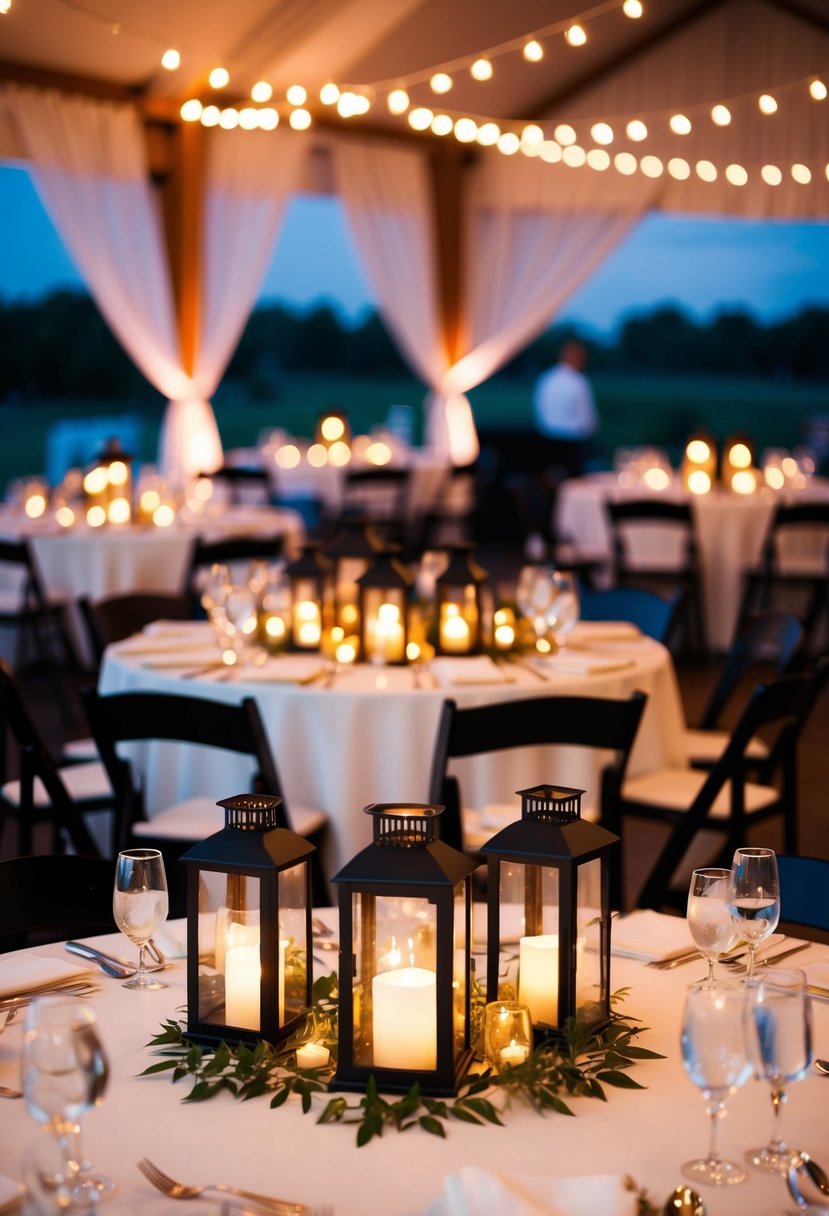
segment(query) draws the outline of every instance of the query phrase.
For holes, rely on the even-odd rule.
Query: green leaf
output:
[[[497,1110],[489,1100],[478,1098],[469,1098],[464,1100],[464,1104],[487,1121],[497,1125],[502,1126]]]
[[[137,1075],[141,1076],[148,1076],[172,1069],[176,1068],[177,1064],[177,1059],[166,1060],[153,1064]]]
[[[445,1139],[446,1133],[443,1123],[429,1115],[422,1115],[418,1121],[422,1129],[432,1134]]]
[[[343,1097],[339,1096],[329,1100],[320,1116],[316,1119],[318,1123],[326,1123],[340,1121],[348,1109],[348,1105],[346,1101]]]
[[[290,1095],[290,1089],[284,1085],[279,1089],[278,1089],[272,1098],[270,1104],[271,1109],[275,1109],[283,1105],[287,1100]]]
[[[198,1082],[189,1093],[184,1100],[188,1102],[197,1102],[204,1101],[214,1096],[219,1091],[217,1087],[206,1082]]]
[[[449,1108],[449,1114],[460,1121],[475,1124],[480,1126],[484,1121],[460,1103],[456,1103]],[[429,1116],[424,1116],[421,1118],[429,1118]]]
[[[626,1073],[615,1070],[607,1070],[597,1074],[598,1079],[605,1083],[615,1087],[631,1089],[642,1089],[646,1088]]]

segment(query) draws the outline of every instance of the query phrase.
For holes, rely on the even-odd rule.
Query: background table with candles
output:
[[[829,500],[829,481],[812,478],[801,490],[773,490],[767,486],[749,495],[717,489],[703,495],[688,494],[678,478],[673,478],[659,494],[644,487],[623,488],[614,473],[600,473],[564,482],[559,493],[555,522],[559,534],[572,540],[585,554],[611,562],[612,552],[604,503],[624,498],[663,497],[672,501],[692,501],[704,584],[706,622],[709,645],[716,650],[726,650],[733,639],[743,583],[743,572],[757,562],[775,505]],[[668,568],[675,556],[679,560],[677,536],[664,529],[652,528],[646,537],[644,529],[637,530],[634,554],[641,553],[643,560],[651,560],[658,552]],[[813,563],[817,571],[826,558],[819,548],[792,545],[783,556],[797,562],[798,570]]]
[[[666,1056],[637,1065],[632,1075],[646,1088],[639,1090],[609,1088],[607,1103],[584,1098],[571,1101],[576,1117],[542,1116],[516,1103],[504,1114],[504,1126],[471,1126],[451,1119],[445,1140],[415,1128],[404,1135],[391,1132],[358,1150],[353,1127],[316,1123],[314,1113],[303,1116],[295,1099],[272,1111],[266,1097],[236,1104],[228,1093],[205,1103],[182,1103],[190,1083],[171,1084],[169,1074],[143,1079],[137,1075],[154,1060],[144,1046],[166,1018],[179,1018],[186,998],[185,963],[181,959],[163,974],[166,989],[144,993],[125,991],[120,981],[95,973],[102,990],[92,998],[110,1063],[110,1082],[101,1106],[83,1117],[85,1153],[99,1170],[116,1178],[120,1191],[105,1207],[112,1216],[180,1216],[182,1203],[162,1197],[140,1176],[135,1163],[144,1155],[185,1183],[221,1181],[313,1205],[332,1204],[336,1216],[432,1216],[446,1216],[446,1208],[431,1210],[447,1176],[464,1166],[527,1175],[629,1174],[659,1208],[681,1179],[680,1164],[706,1150],[709,1124],[702,1095],[685,1075],[678,1042],[686,986],[704,975],[703,961],[670,971],[657,971],[631,959],[612,959],[611,988],[630,987],[619,1010],[643,1021],[642,1044]],[[707,1216],[774,1216],[793,1207],[782,1179],[750,1170],[747,1183],[732,1187],[703,1187]],[[751,1081],[730,1098],[720,1132],[722,1150],[732,1158],[769,1138],[772,1114],[768,1083]],[[825,1108],[828,1081],[814,1073],[791,1088],[785,1118],[787,1139],[826,1165]],[[0,1101],[0,1173],[21,1179],[24,1153],[45,1134],[25,1113],[23,1102]],[[0,1084],[18,1087],[22,1024],[20,1016],[0,1039]],[[829,1004],[814,1002],[814,1054],[829,1055]],[[134,948],[116,934],[89,940],[104,949],[128,958]],[[196,1199],[186,1206],[191,1216],[216,1216],[218,1200]],[[66,959],[61,943],[5,957],[12,962],[24,953]],[[801,965],[827,958],[827,947],[814,945],[797,958]],[[334,927],[334,913],[324,909],[322,916]],[[325,1094],[314,1105],[322,1110]]]
[[[684,760],[684,718],[676,675],[668,650],[649,638],[603,645],[619,663],[614,670],[581,675],[556,671],[546,679],[515,663],[494,669],[495,683],[464,683],[464,667],[469,664],[468,679],[475,679],[477,659],[450,659],[457,681],[439,686],[432,673],[418,668],[364,664],[343,667],[327,687],[322,679],[304,686],[280,681],[279,658],[260,669],[253,667],[205,673],[197,678],[183,678],[188,667],[185,654],[178,669],[150,667],[152,656],[131,650],[129,641],[107,649],[98,685],[103,693],[142,690],[185,693],[236,703],[243,694],[256,698],[278,763],[288,805],[317,807],[330,818],[327,870],[334,872],[370,840],[370,826],[361,808],[371,802],[427,801],[431,759],[443,699],[451,697],[464,707],[508,699],[563,694],[624,698],[641,689],[648,701],[631,758],[631,773]],[[585,809],[596,805],[601,756],[587,749],[556,749],[507,752],[455,762],[466,807],[497,805],[519,812],[515,791],[539,781],[558,782],[586,790]],[[216,800],[246,790],[251,782],[249,764],[165,742],[134,745],[133,755],[143,774],[148,814],[192,796],[215,796]]]

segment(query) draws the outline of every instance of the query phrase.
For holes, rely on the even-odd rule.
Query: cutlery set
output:
[[[187,1185],[173,1179],[147,1158],[142,1158],[138,1163],[138,1168],[147,1180],[169,1198],[184,1200],[197,1198],[208,1192],[217,1192],[236,1207],[258,1216],[333,1216],[333,1209],[329,1207],[313,1208],[303,1204],[265,1195],[220,1183],[197,1185]]]
[[[698,948],[694,947],[686,951],[666,959],[650,961],[646,965],[651,968],[659,970],[670,970],[698,960],[702,957]],[[761,966],[780,961],[808,948],[813,943],[807,942],[803,942],[773,954],[758,957],[756,965]],[[738,973],[746,970],[742,961],[749,953],[747,948],[737,948],[737,951],[723,955],[719,960],[720,964],[724,965]],[[775,944],[782,944],[783,939]]]

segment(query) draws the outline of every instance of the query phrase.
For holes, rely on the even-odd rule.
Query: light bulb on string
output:
[[[775,98],[769,94],[762,94],[758,100],[758,108],[763,115],[769,116],[777,112],[778,104]]]
[[[255,130],[259,125],[258,112],[254,107],[244,107],[239,112],[239,127],[245,130]]]
[[[540,145],[544,139],[544,130],[537,124],[531,123],[524,126],[521,133],[521,141],[522,145]]]
[[[540,155],[541,159],[547,163],[557,163],[561,161],[562,157],[562,147],[554,140],[545,140],[541,146]]]
[[[768,186],[777,186],[781,184],[783,175],[779,167],[771,164],[766,164],[761,169],[761,178]]]
[[[477,136],[477,123],[472,119],[468,117],[461,117],[454,123],[454,134],[456,139],[462,143],[470,143],[475,141]]]
[[[480,146],[492,146],[496,144],[501,133],[500,128],[496,122],[487,122],[479,125],[477,136],[477,141]]]
[[[522,53],[525,60],[533,63],[540,62],[544,56],[544,52],[542,44],[537,39],[532,39],[524,44]]]
[[[192,98],[185,101],[180,108],[180,115],[183,121],[190,122],[199,121],[201,117],[203,108],[202,103],[198,98]]]
[[[554,131],[555,140],[562,146],[570,145],[575,143],[577,138],[575,130],[568,124],[558,124]]]
[[[279,124],[279,115],[275,108],[271,107],[264,107],[258,111],[258,124],[260,129],[269,131],[276,129]]]
[[[630,176],[636,173],[638,165],[636,157],[631,152],[619,152],[614,158],[614,165],[617,171],[623,175]]]
[[[671,158],[668,162],[667,168],[670,175],[676,180],[684,181],[690,177],[691,171],[689,163],[682,158]]]
[[[648,135],[648,129],[645,123],[639,119],[633,119],[628,122],[626,129],[627,136],[631,141],[640,142],[646,139]]]
[[[639,168],[645,176],[652,178],[657,178],[661,176],[663,172],[663,164],[659,157],[652,155],[647,155],[642,157]]]
[[[589,167],[596,171],[604,171],[609,168],[611,162],[609,153],[603,148],[595,148],[588,151],[586,160]]]
[[[451,76],[445,72],[435,72],[430,79],[430,86],[433,92],[437,94],[444,94],[450,91],[453,86],[453,81]]]
[[[731,113],[727,106],[720,104],[716,104],[711,111],[711,118],[715,125],[723,127],[729,125],[731,121]]]
[[[416,107],[409,112],[408,119],[409,124],[414,130],[421,131],[425,131],[430,127],[434,117],[433,111],[426,107]]]
[[[709,161],[704,159],[697,162],[695,168],[697,175],[702,181],[710,183],[716,181],[718,174],[716,167]]]
[[[612,127],[608,124],[604,122],[596,122],[591,128],[591,136],[595,143],[602,145],[608,145],[612,143],[614,138],[614,133]]]
[[[290,86],[286,91],[286,99],[291,105],[300,107],[304,105],[307,99],[307,90],[301,85],[295,84]]]
[[[686,135],[690,133],[692,129],[692,124],[690,119],[684,114],[678,113],[671,116],[669,123],[671,131],[675,134],[682,135]]]
[[[302,108],[296,108],[291,113],[289,117],[289,122],[292,129],[300,131],[308,129],[311,125],[312,120],[310,112],[306,109]]]
[[[6,15],[10,11],[11,5],[12,0],[0,0],[0,15]]]
[[[213,127],[219,125],[220,115],[219,107],[212,105],[204,106],[200,115],[200,122],[206,127]]]
[[[727,166],[725,170],[725,177],[730,184],[739,187],[746,186],[748,179],[748,174],[744,167],[736,163],[732,163]]]
[[[585,45],[587,41],[587,34],[583,27],[577,23],[572,23],[565,32],[565,38],[568,44],[572,47],[577,47]]]
[[[520,147],[520,140],[518,136],[515,132],[505,132],[498,138],[497,145],[498,150],[503,154],[508,156],[516,154]]]
[[[493,67],[491,61],[484,57],[480,57],[473,62],[470,68],[470,73],[476,81],[483,82],[492,78],[493,74]]]
[[[165,70],[174,71],[180,67],[181,63],[181,56],[179,51],[174,48],[168,48],[163,54],[161,58],[161,65]]]
[[[229,73],[226,68],[219,66],[214,68],[209,72],[208,81],[211,87],[215,89],[222,89],[228,85],[230,78]]]
[[[791,176],[796,183],[803,185],[810,184],[812,176],[810,169],[805,165],[798,163],[791,165]]]
[[[404,113],[408,110],[410,102],[408,93],[403,89],[400,88],[392,90],[388,95],[387,100],[387,106],[391,114],[396,115],[400,115]]]
[[[452,118],[446,114],[437,114],[433,119],[431,125],[432,133],[438,136],[445,136],[451,134],[454,128],[454,123]]]
[[[563,162],[570,167],[576,168],[581,167],[586,163],[586,152],[582,147],[577,144],[572,144],[567,146],[563,149],[562,156]]]
[[[258,103],[265,103],[271,100],[273,93],[272,87],[267,81],[259,80],[251,87],[251,99]]]
[[[625,16],[631,19],[638,19],[642,17],[644,10],[641,0],[624,0],[622,10]]]
[[[229,130],[235,129],[239,124],[239,115],[237,110],[232,107],[227,107],[221,110],[219,120],[219,125],[222,129]]]
[[[321,88],[319,94],[320,102],[325,106],[335,105],[339,99],[340,95],[340,88],[333,82],[327,82]]]
[[[817,101],[822,101],[826,99],[828,91],[826,86],[823,81],[819,79],[815,79],[810,83],[809,90],[811,97]]]

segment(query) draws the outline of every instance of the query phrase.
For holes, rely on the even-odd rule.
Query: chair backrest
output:
[[[692,571],[696,565],[698,555],[693,513],[690,504],[646,498],[606,502],[606,509],[610,524],[614,555],[617,571],[624,571],[629,567],[629,527],[639,525],[670,526],[683,532],[683,566]]]
[[[34,944],[113,931],[112,895],[114,875],[113,862],[95,856],[47,854],[14,858],[0,862],[0,952]]]
[[[158,740],[212,747],[250,756],[256,764],[255,785],[258,792],[282,797],[281,783],[258,707],[252,697],[232,704],[184,695],[149,692],[121,693],[103,696],[93,688],[85,688],[81,695],[96,744],[115,791],[120,818],[119,839],[124,840],[132,822],[143,814],[141,790],[129,762],[120,756],[117,749],[120,743]],[[289,827],[288,813],[283,801],[280,826]]]
[[[46,790],[52,809],[52,819],[56,827],[66,831],[73,846],[79,852],[95,856],[99,851],[62,779],[52,756],[28,709],[21,689],[8,663],[0,657],[0,716],[4,737],[9,731],[18,749],[21,774],[20,814],[24,815],[31,809],[33,796],[32,790],[34,779],[39,778]]]
[[[773,664],[773,676],[778,678],[789,673],[796,665],[804,638],[803,625],[797,617],[788,613],[767,613],[753,617],[735,639],[724,660],[720,675],[709,697],[699,725],[704,729],[713,729],[717,724],[727,704],[750,667],[756,664]]]
[[[829,933],[829,900],[826,895],[829,890],[829,860],[810,857],[778,854],[777,859],[781,898],[781,921],[813,928]]]
[[[271,495],[270,479],[266,469],[247,466],[224,465],[213,473],[200,475],[225,487],[227,491],[227,500],[231,503],[247,503],[252,502],[269,503]]]
[[[619,620],[632,622],[645,634],[663,643],[670,641],[685,597],[683,590],[677,590],[669,599],[642,588],[619,587],[597,591],[582,589],[580,593],[580,619],[587,621],[604,621]]]
[[[572,696],[531,698],[462,709],[451,699],[444,702],[433,752],[429,800],[444,804],[446,809],[441,819],[441,836],[459,848],[462,844],[460,791],[457,783],[447,772],[450,759],[521,747],[543,745],[574,746],[612,751],[614,755],[603,772],[600,811],[604,818],[610,801],[617,796],[646,701],[646,695],[636,692],[627,700]]]
[[[815,502],[778,506],[770,521],[763,546],[762,566],[769,575],[775,572],[779,555],[778,547],[783,543],[787,534],[809,532],[823,534],[826,543],[825,554],[829,568],[829,502]]]
[[[216,563],[230,564],[244,561],[265,560],[272,563],[278,560],[283,555],[284,539],[282,535],[251,534],[215,540],[207,540],[197,536],[192,549],[185,589],[185,594],[198,596],[198,573]]]
[[[0,567],[6,567],[9,574],[20,578],[20,598],[18,611],[23,612],[27,607],[38,608],[46,606],[47,598],[29,542],[25,540],[0,539]]]
[[[107,646],[122,640],[141,630],[151,622],[162,619],[187,620],[192,616],[192,600],[186,596],[137,593],[112,597],[95,602],[83,597],[78,602],[95,659],[99,663]]]

